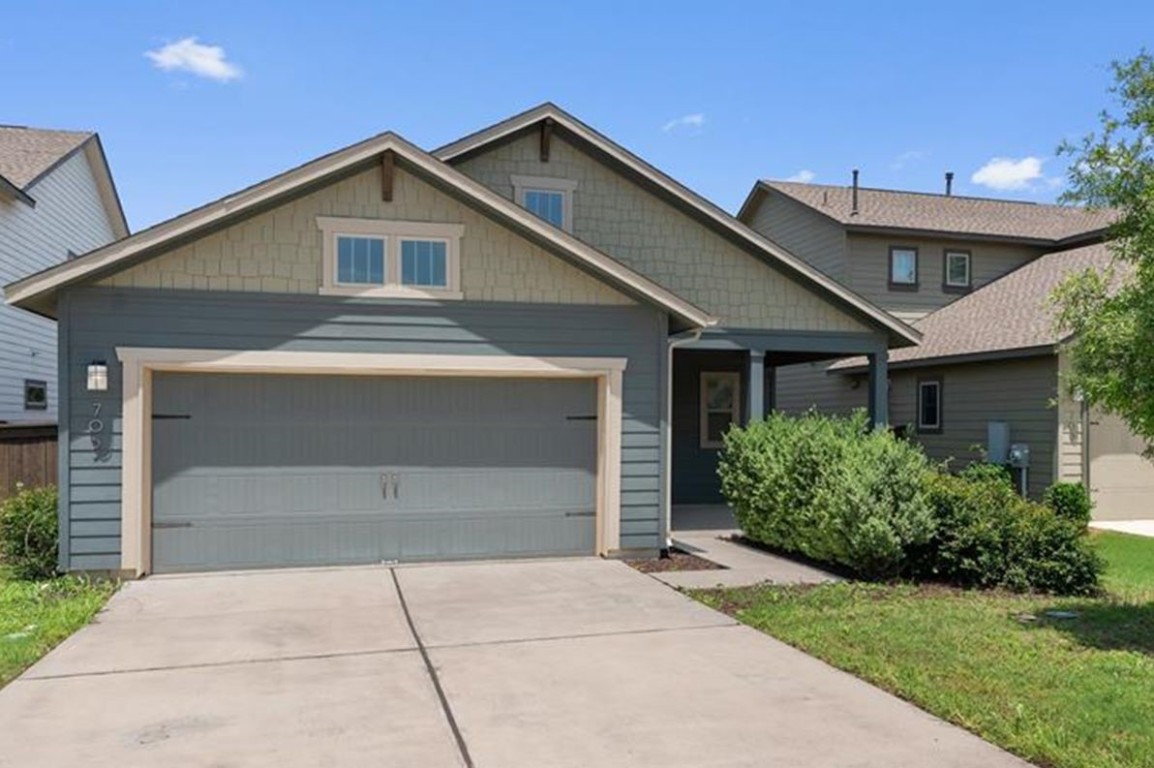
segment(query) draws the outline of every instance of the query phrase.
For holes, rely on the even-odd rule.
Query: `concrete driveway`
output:
[[[974,737],[751,629],[742,627],[620,563],[583,559],[531,562],[281,571],[152,578],[124,586],[94,624],[82,630],[0,693],[0,766],[161,766],[293,766],[582,766],[980,766],[987,768],[1025,765]]]

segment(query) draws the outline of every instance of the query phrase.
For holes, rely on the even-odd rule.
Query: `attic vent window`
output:
[[[514,175],[511,179],[514,190],[514,197],[516,202],[540,218],[561,229],[572,231],[573,196],[578,184],[575,180],[559,178],[522,176]]]

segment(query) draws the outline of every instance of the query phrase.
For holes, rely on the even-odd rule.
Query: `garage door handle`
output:
[[[154,521],[152,527],[156,529],[190,528],[194,525],[190,522],[162,522]]]
[[[393,499],[399,499],[399,474],[395,473],[392,476]]]

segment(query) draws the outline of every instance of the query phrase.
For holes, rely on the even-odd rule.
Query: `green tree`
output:
[[[1082,395],[1086,401],[1120,416],[1150,446],[1154,446],[1154,58],[1144,50],[1136,58],[1112,63],[1115,81],[1110,90],[1117,103],[1117,113],[1105,109],[1100,115],[1100,128],[1077,143],[1064,143],[1058,152],[1071,158],[1068,174],[1069,187],[1062,201],[1117,211],[1108,242],[1116,259],[1109,271],[1088,271],[1070,276],[1054,294],[1059,328],[1070,337],[1067,346],[1072,366],[1064,384]]]

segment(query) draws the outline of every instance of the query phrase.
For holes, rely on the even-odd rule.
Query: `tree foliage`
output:
[[[1107,271],[1088,271],[1070,276],[1054,293],[1059,328],[1067,335],[1071,366],[1065,385],[1082,394],[1086,401],[1120,416],[1148,445],[1154,445],[1154,57],[1144,51],[1132,59],[1112,64],[1115,81],[1110,90],[1117,103],[1115,113],[1107,109],[1099,115],[1100,128],[1077,143],[1065,143],[1058,151],[1072,159],[1068,173],[1069,186],[1063,201],[1116,211],[1109,242],[1117,263]]]

